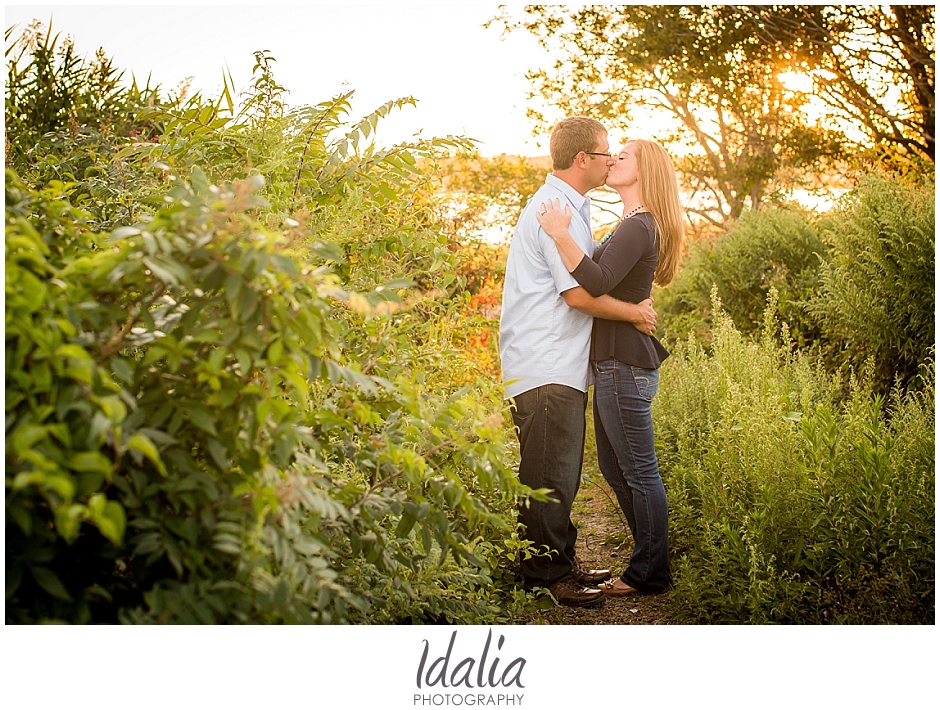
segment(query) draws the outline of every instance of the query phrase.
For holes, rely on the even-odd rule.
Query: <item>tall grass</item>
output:
[[[676,580],[675,598],[680,617],[701,622],[750,623],[933,623],[934,613],[934,373],[932,361],[924,366],[924,390],[906,395],[895,389],[887,399],[877,394],[868,375],[842,377],[827,373],[788,349],[789,335],[776,319],[776,292],[771,292],[759,343],[743,338],[713,293],[714,318],[709,353],[694,338],[671,346],[674,355],[663,364],[661,392],[653,404],[658,453],[670,500]]]

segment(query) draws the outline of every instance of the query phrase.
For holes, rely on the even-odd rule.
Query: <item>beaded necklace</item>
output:
[[[638,213],[643,209],[643,205],[639,205],[628,213],[622,218],[621,223],[626,220],[634,216]],[[617,224],[598,244],[598,248],[602,245],[613,235],[620,223]]]

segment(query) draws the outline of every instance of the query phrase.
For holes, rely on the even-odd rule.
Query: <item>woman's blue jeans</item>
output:
[[[624,583],[646,593],[655,593],[665,590],[670,584],[668,552],[668,511],[666,493],[659,471],[655,450],[651,413],[651,402],[658,388],[659,370],[637,368],[612,359],[593,363],[595,382],[593,404],[599,468],[616,496],[625,515],[634,539],[634,547],[628,567],[621,577]]]

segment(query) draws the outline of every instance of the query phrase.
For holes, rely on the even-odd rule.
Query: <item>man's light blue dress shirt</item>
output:
[[[545,183],[527,204],[514,231],[507,262],[500,323],[500,352],[503,382],[518,380],[505,386],[508,398],[546,384],[561,384],[586,392],[590,383],[589,356],[593,318],[568,306],[560,293],[579,285],[565,267],[553,241],[535,219],[541,203],[560,198],[561,210],[569,203],[572,215],[569,231],[573,239],[586,254],[593,254],[594,243],[590,228],[590,200],[559,178],[549,174]]]

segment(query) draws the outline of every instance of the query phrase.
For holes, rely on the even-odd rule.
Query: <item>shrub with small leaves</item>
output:
[[[822,267],[820,288],[812,303],[813,313],[818,317],[838,354],[833,356],[858,368],[869,358],[873,360],[875,381],[886,394],[897,380],[904,387],[917,387],[919,366],[932,354],[935,343],[935,189],[933,181],[915,185],[878,173],[866,177],[856,189],[845,197],[823,232],[829,254]]]
[[[516,505],[528,492],[508,467],[510,447],[499,383],[476,372],[448,332],[460,326],[463,281],[432,201],[434,160],[466,141],[444,137],[384,148],[373,139],[378,120],[414,100],[391,101],[350,127],[350,93],[313,107],[289,108],[271,72],[273,57],[258,52],[254,92],[239,110],[233,105],[229,81],[218,101],[193,98],[146,108],[137,119],[160,129],[149,140],[80,132],[48,131],[33,148],[40,160],[6,176],[7,278],[6,618],[10,622],[294,622],[507,621],[525,598],[513,585],[515,559],[530,550],[518,533]]]
[[[710,293],[715,286],[724,308],[742,333],[759,334],[766,300],[771,288],[776,289],[779,315],[788,325],[791,336],[801,347],[815,344],[820,338],[819,324],[806,308],[806,302],[814,292],[818,282],[821,257],[825,252],[825,245],[817,228],[806,213],[796,209],[786,208],[744,213],[739,221],[726,233],[712,240],[693,243],[685,263],[673,284],[654,294],[656,306],[662,317],[664,334],[675,339],[685,338],[690,332],[706,336],[712,318]]]

